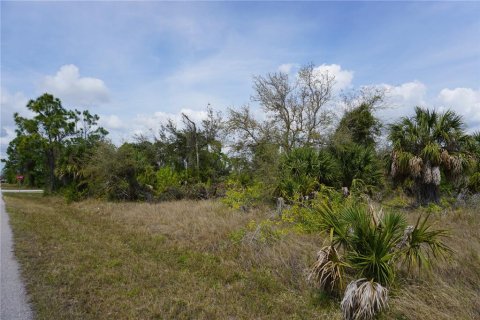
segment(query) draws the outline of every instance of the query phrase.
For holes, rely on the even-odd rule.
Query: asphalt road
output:
[[[8,189],[2,189],[1,192],[4,193],[43,193],[43,190],[32,190],[24,189],[20,190]]]
[[[13,245],[12,232],[10,227],[8,214],[6,212],[3,198],[0,194],[0,207],[1,211],[0,220],[0,320],[29,320],[33,319],[33,313],[27,298],[24,285],[20,276],[19,265],[15,258],[13,251]],[[2,192],[7,191],[2,189]]]

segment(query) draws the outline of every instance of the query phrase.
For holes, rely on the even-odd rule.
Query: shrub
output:
[[[468,187],[471,191],[475,193],[479,193],[480,191],[480,172],[476,172],[470,176],[469,181]]]
[[[357,179],[362,180],[365,185],[372,186],[379,186],[382,184],[383,174],[382,165],[379,158],[376,153],[375,149],[357,144],[353,143],[347,143],[345,144],[339,144],[332,147],[333,152],[340,166],[341,178],[342,187],[343,186],[351,188],[353,182]]]
[[[164,167],[159,169],[156,173],[156,190],[160,193],[162,193],[170,189],[176,188],[180,187],[181,183],[180,177],[179,176],[172,168],[168,167]]]
[[[319,190],[312,199],[307,201],[299,200],[295,200],[292,205],[283,212],[282,217],[283,221],[294,223],[297,230],[301,232],[309,233],[323,231],[322,218],[318,212],[325,204],[330,203],[331,206],[340,206],[345,199],[344,196],[333,188],[322,185],[320,185]],[[303,199],[300,195],[292,197],[294,199]]]
[[[257,205],[261,202],[263,189],[263,185],[258,182],[254,183],[250,186],[244,187],[236,183],[231,181],[228,186],[225,196],[222,200],[223,203],[232,208],[237,209],[243,208],[247,209],[253,207]]]
[[[318,190],[321,184],[334,186],[338,180],[340,170],[334,158],[327,151],[317,151],[312,148],[298,148],[283,156],[281,160],[280,167],[281,176],[277,188],[277,194],[287,199],[293,199],[295,195],[306,196]]]
[[[342,203],[337,201],[322,201],[310,209],[317,212],[316,226],[321,230],[330,235],[330,245],[321,249],[318,255],[317,260],[311,269],[309,278],[314,280],[318,287],[328,292],[337,291],[342,287],[345,271],[350,272],[360,279],[352,282],[348,285],[341,305],[345,319],[372,319],[375,315],[386,307],[387,296],[388,292],[387,287],[394,283],[398,262],[403,262],[409,269],[413,266],[420,268],[428,267],[434,259],[441,257],[451,250],[441,241],[447,234],[445,230],[433,230],[428,221],[429,216],[419,218],[414,226],[407,226],[406,219],[402,214],[394,212],[385,212],[371,203],[360,201],[353,196]]]

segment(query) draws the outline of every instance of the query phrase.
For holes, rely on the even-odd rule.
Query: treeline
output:
[[[248,106],[230,110],[223,116],[209,107],[205,120],[195,121],[183,113],[181,123],[168,121],[153,138],[137,136],[130,142],[117,147],[108,140],[108,132],[98,125],[99,117],[87,111],[69,110],[63,107],[60,100],[47,93],[26,105],[34,114],[33,118],[24,118],[15,113],[16,137],[8,146],[3,175],[12,183],[17,175],[24,175],[24,184],[44,188],[49,192],[63,192],[70,201],[92,196],[112,200],[163,200],[187,198],[199,199],[227,196],[226,202],[234,206],[248,205],[260,199],[267,200],[280,196],[289,201],[297,201],[312,196],[325,185],[348,193],[357,190],[378,196],[393,188],[399,188],[416,198],[419,204],[438,203],[442,192],[450,195],[468,190],[472,192],[480,192],[480,134],[467,135],[461,116],[449,111],[442,113],[416,107],[414,116],[402,118],[392,124],[383,124],[375,115],[376,110],[384,104],[383,93],[375,90],[358,92],[344,99],[346,110],[337,120],[331,106],[335,98],[333,87],[335,79],[327,73],[318,73],[313,65],[306,65],[293,77],[280,72],[254,78],[252,99],[260,105],[263,114],[255,116]],[[382,138],[388,142],[381,145],[377,142]]]

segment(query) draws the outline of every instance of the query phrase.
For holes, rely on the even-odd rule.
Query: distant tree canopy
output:
[[[323,187],[354,189],[361,185],[369,192],[378,192],[391,181],[397,186],[409,189],[413,183],[418,202],[422,204],[439,201],[442,176],[451,189],[469,188],[473,193],[480,190],[480,134],[466,135],[461,117],[453,112],[440,113],[416,107],[414,117],[404,117],[389,126],[388,138],[391,144],[382,154],[392,153],[387,159],[379,153],[378,141],[382,133],[383,124],[375,115],[376,111],[385,102],[382,90],[366,89],[343,98],[346,109],[336,122],[331,106],[338,106],[338,100],[333,89],[335,78],[327,72],[321,74],[312,63],[303,67],[293,76],[280,72],[254,77],[252,101],[259,104],[254,113],[249,106],[229,109],[225,118],[208,105],[205,119],[199,121],[184,113],[179,123],[170,120],[160,125],[160,129],[151,139],[141,135],[133,137],[133,141],[117,146],[107,140],[107,131],[98,125],[99,117],[87,111],[65,109],[60,100],[48,93],[28,102],[27,108],[34,113],[30,119],[15,113],[16,137],[9,143],[3,173],[12,183],[18,174],[25,176],[24,183],[33,186],[45,187],[48,192],[62,192],[72,200],[90,196],[118,200],[143,200],[191,198],[200,199],[225,194],[227,188],[234,188],[236,199],[246,198],[250,199],[267,198],[281,195],[288,201],[295,201],[315,193]]]
[[[45,184],[48,191],[56,191],[62,184],[61,178],[65,182],[69,179],[73,179],[78,173],[82,156],[92,144],[104,138],[107,133],[105,129],[97,126],[98,115],[91,115],[88,111],[68,110],[63,107],[60,100],[49,94],[45,94],[34,100],[30,100],[26,108],[34,113],[33,119],[22,117],[15,113],[14,118],[16,126],[16,138],[11,141],[7,150],[8,160],[5,166],[5,170],[10,177],[18,173],[24,174],[29,185],[38,185]]]

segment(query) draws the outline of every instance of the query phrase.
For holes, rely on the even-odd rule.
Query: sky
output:
[[[387,123],[410,114],[416,105],[443,110],[449,108],[463,115],[469,131],[480,130],[480,2],[154,2],[27,2],[1,1],[1,107],[0,152],[3,159],[9,141],[15,136],[13,117],[14,111],[29,117],[26,107],[27,101],[47,92],[59,97],[68,109],[87,109],[101,116],[100,124],[110,131],[110,137],[116,143],[127,141],[137,133],[153,134],[167,118],[179,119],[181,111],[198,120],[204,117],[207,104],[220,111],[249,104],[255,109],[259,107],[251,100],[253,76],[280,71],[294,75],[298,68],[312,62],[320,69],[336,76],[336,93],[354,91],[364,86],[378,86],[387,89],[387,109],[380,111],[379,116]]]

